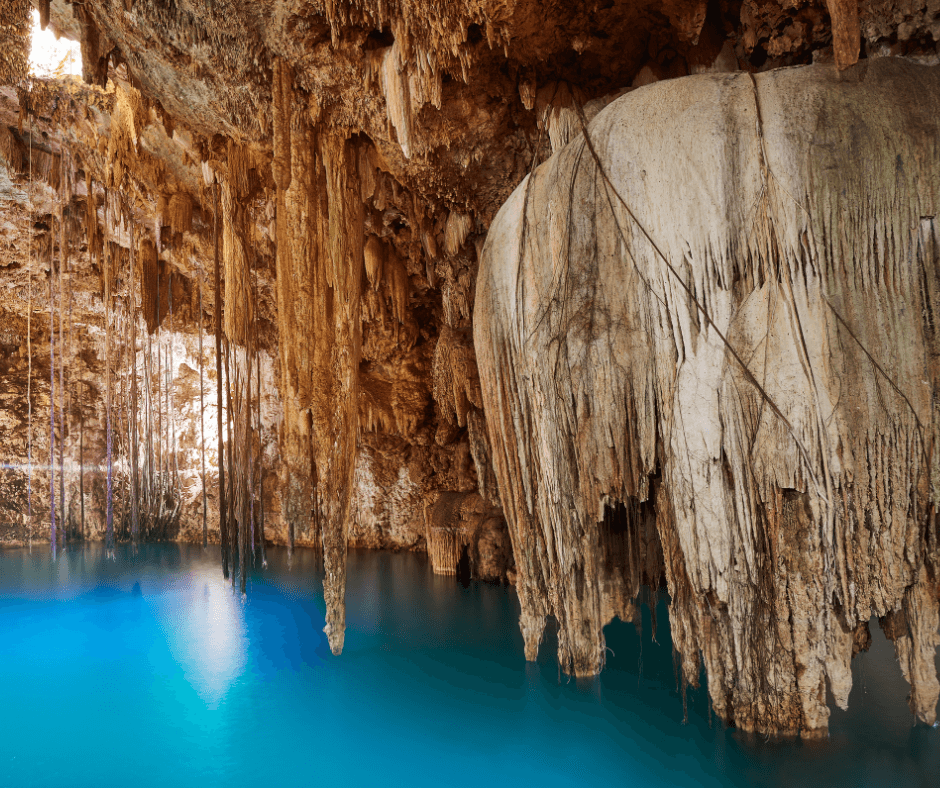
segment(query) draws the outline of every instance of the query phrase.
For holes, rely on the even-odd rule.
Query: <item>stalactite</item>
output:
[[[39,0],[38,4],[40,27],[44,32],[49,24],[50,18],[50,12],[51,0]]]
[[[79,470],[80,516],[80,539],[84,542],[85,536],[85,505],[84,482],[84,409],[80,405],[80,425],[79,466]]]
[[[228,472],[228,500],[230,505],[229,512],[229,537],[230,559],[233,584],[237,566],[237,555],[240,548],[239,533],[235,528],[238,509],[238,503],[236,499],[235,478],[235,447],[232,434],[233,426],[233,418],[232,387],[230,371],[230,362],[231,344],[227,337],[225,343],[225,356],[224,360],[226,404],[226,429],[228,450],[227,454]]]
[[[603,522],[612,503],[647,510],[647,560],[661,566],[669,585],[672,634],[686,680],[695,686],[704,661],[712,705],[719,716],[746,730],[821,736],[828,723],[827,693],[844,709],[851,689],[854,634],[875,615],[913,613],[910,629],[894,645],[909,682],[911,711],[932,725],[940,689],[933,661],[937,632],[936,548],[930,541],[937,495],[930,455],[936,442],[937,258],[933,217],[937,213],[940,73],[887,57],[870,61],[851,84],[830,67],[792,68],[756,74],[689,77],[635,91],[604,110],[584,132],[521,183],[489,229],[477,283],[474,336],[501,499],[512,531],[527,658],[535,658],[546,615],[559,621],[559,659],[570,673],[593,674],[605,664],[603,626],[626,602],[612,578]]]
[[[247,569],[247,554],[251,551],[253,557],[250,535],[252,525],[251,516],[251,388],[251,359],[250,346],[245,346],[244,351],[245,365],[246,369],[244,379],[245,394],[243,400],[244,419],[243,436],[243,466],[242,470],[244,491],[243,496],[242,521],[243,525],[242,529],[243,535],[241,565],[241,590],[244,595],[246,589]]]
[[[106,462],[107,466],[106,513],[106,550],[109,558],[114,558],[113,502],[112,411],[112,381],[111,358],[112,343],[111,332],[111,289],[112,253],[111,244],[105,240],[105,256],[103,269],[104,281],[104,315],[106,339],[106,367],[105,376],[106,396],[105,400],[106,420]],[[108,239],[109,198],[106,192],[105,209],[105,238]]]
[[[327,280],[333,288],[316,296],[327,301],[314,314],[320,323],[314,326],[322,351],[328,352],[331,386],[325,392],[313,387],[313,425],[317,440],[318,499],[324,562],[324,589],[327,611],[325,628],[333,653],[342,652],[345,631],[346,529],[354,479],[358,432],[358,378],[361,353],[361,329],[360,306],[364,229],[355,144],[343,137],[324,135],[319,140],[324,167],[328,205],[328,256],[320,259],[327,268]]]
[[[52,556],[54,561],[56,556],[57,544],[55,489],[55,340],[54,305],[54,254],[55,246],[54,219],[51,219],[52,227],[50,231],[49,305],[50,317],[50,479],[50,536]]]
[[[313,293],[328,287],[322,267],[316,263],[323,254],[321,232],[324,212],[321,208],[325,188],[314,136],[304,116],[297,117],[297,129],[291,134],[289,112],[275,113],[275,130],[274,142],[278,189],[276,195],[276,283],[278,336],[291,339],[279,341],[281,395],[284,406],[284,420],[280,439],[282,503],[283,517],[300,536],[311,531],[311,514],[316,511],[310,472],[310,442],[309,411],[317,342],[295,341],[311,324],[314,305]],[[286,177],[289,162],[291,177]]]
[[[67,271],[69,283],[68,298],[68,337],[69,359],[73,362],[76,357],[75,348],[75,338],[73,314],[74,288],[71,260],[70,254]],[[75,392],[74,363],[69,363],[68,368],[68,375],[66,388],[68,399],[66,410],[66,421],[65,425],[66,433],[71,439],[72,433],[72,421],[75,402]],[[72,515],[71,499],[68,508],[68,521],[70,529],[74,535],[74,519]]]
[[[59,366],[59,428],[60,432],[59,449],[59,492],[60,536],[63,546],[67,539],[68,520],[65,502],[64,467],[64,453],[66,433],[64,372],[66,352],[64,343],[63,274],[69,254],[69,240],[65,215],[63,209],[60,213],[59,228],[60,232],[58,280]],[[64,202],[69,192],[67,177],[68,173],[65,153],[59,158],[63,171],[60,181],[62,188],[61,198]]]
[[[135,228],[132,213],[126,209],[129,232],[128,301],[130,339],[130,414],[129,418],[130,440],[130,473],[131,523],[131,535],[132,549],[136,550],[140,539],[140,503],[138,427],[137,343],[136,277],[135,242]]]
[[[127,388],[129,383],[127,372],[130,366],[129,359],[129,344],[126,340],[128,328],[127,323],[129,312],[128,299],[117,292],[115,300],[119,306],[115,310],[115,336],[122,339],[119,344],[120,353],[116,366],[120,372],[116,373],[119,386],[115,407],[117,424],[115,432],[117,436],[117,445],[115,449],[115,456],[129,461],[131,438],[131,423],[132,419]],[[131,473],[118,474],[117,483],[123,492],[120,496],[121,511],[118,523],[120,527],[116,538],[130,539],[130,529],[128,521],[128,511],[131,495]],[[117,251],[118,262],[115,266],[116,273],[122,270],[123,251],[120,247]],[[128,280],[116,274],[115,279],[123,279],[126,297]],[[119,214],[123,223],[123,212]]]
[[[410,87],[411,83],[408,72],[408,62],[403,56],[400,43],[398,39],[387,49],[384,55],[381,71],[382,90],[385,96],[388,121],[395,130],[399,144],[405,157],[409,159],[414,151],[415,143],[412,104]]]
[[[218,226],[219,210],[219,187],[214,177],[212,186],[214,205],[213,236],[214,246],[214,310],[217,387],[218,467],[219,489],[219,507],[221,550],[224,578],[229,579],[229,532],[226,506],[224,440],[223,421],[224,417],[223,404],[222,316],[222,294],[220,268],[221,269]]]
[[[249,443],[250,438],[249,409],[250,396],[249,391],[250,360],[247,344],[241,345],[227,333],[227,342],[230,358],[226,359],[233,374],[233,384],[230,390],[231,406],[230,415],[231,428],[234,433],[234,443],[232,447],[234,466],[232,470],[233,502],[237,521],[238,563],[239,587],[242,594],[246,592],[250,524],[249,511],[248,467],[250,454]],[[247,308],[247,289],[242,288],[240,301],[231,302],[233,313]],[[239,324],[227,319],[227,326]],[[227,279],[231,273],[227,270]]]
[[[248,192],[239,190],[227,179],[221,184],[222,220],[222,253],[225,272],[225,303],[238,306],[225,311],[225,332],[231,341],[242,347],[247,345],[247,334],[253,318],[253,310],[248,295],[250,273],[244,240],[245,228],[245,214],[243,202],[247,197]]]
[[[227,349],[226,365],[232,364],[232,386],[228,394],[234,407],[229,412],[230,430],[234,431],[234,443],[230,443],[230,472],[233,508],[239,528],[237,533],[239,585],[242,593],[246,591],[248,558],[253,554],[252,518],[253,508],[251,484],[252,479],[251,388],[251,329],[254,323],[254,305],[251,296],[251,270],[246,238],[247,219],[245,205],[254,187],[247,151],[231,142],[228,147],[228,176],[221,184],[222,256],[225,269],[225,303],[232,306],[225,311],[225,330]]]
[[[253,340],[255,327],[253,323],[248,329],[248,343],[245,349],[247,365],[246,382],[246,419],[245,433],[247,450],[248,454],[246,468],[246,483],[248,507],[249,541],[253,567],[255,562],[256,543],[255,532],[254,481],[254,445],[252,431],[252,409],[251,386]],[[254,300],[249,270],[249,292]]]
[[[200,396],[200,450],[201,468],[202,500],[203,548],[206,549],[208,545],[207,512],[205,453],[205,434],[204,413],[205,409],[204,390],[204,359],[203,336],[203,310],[202,285],[203,275],[201,265],[197,272],[198,280],[198,292],[199,358]]]
[[[192,231],[192,218],[193,212],[192,205],[192,201],[187,193],[182,192],[172,195],[169,200],[167,209],[170,229],[175,234],[180,234]]]
[[[146,441],[146,483],[143,487],[145,494],[145,508],[149,515],[153,514],[156,496],[155,479],[155,460],[153,394],[152,385],[153,365],[152,333],[148,330],[146,334],[146,346],[144,362],[143,377],[145,388],[145,419]],[[149,535],[152,523],[150,515],[146,520],[147,535]],[[142,308],[145,300],[144,281],[141,282]]]
[[[273,166],[274,180],[279,191],[286,191],[291,185],[291,145],[290,134],[293,74],[290,65],[281,58],[275,58],[272,70],[273,77],[272,88],[273,138],[274,159]]]
[[[157,297],[159,285],[159,266],[156,248],[150,238],[142,237],[139,245],[141,308],[147,328],[148,334],[153,334],[157,329],[160,319]]]
[[[434,528],[429,530],[428,550],[433,572],[442,575],[457,575],[457,568],[463,546],[460,535],[455,529]]]
[[[30,3],[26,0],[1,0],[0,5],[0,58],[0,85],[16,85],[28,77],[31,34]]]
[[[29,140],[29,185],[27,219],[28,224],[27,233],[27,339],[28,372],[27,377],[27,414],[28,477],[27,492],[27,541],[31,550],[32,538],[32,441],[33,437],[32,418],[32,326],[31,318],[33,310],[32,291],[33,266],[32,262],[33,232],[33,189],[32,134],[30,129]]]
[[[158,512],[162,510],[164,493],[167,480],[166,467],[167,456],[166,449],[166,410],[164,402],[164,384],[163,335],[161,320],[158,324],[156,335],[157,355],[156,361],[157,429],[158,458],[157,462],[158,504]],[[157,307],[159,316],[161,309],[161,294],[159,275],[157,281]]]
[[[173,352],[174,336],[172,285],[172,272],[168,270],[167,279],[168,315],[169,321],[168,344],[167,381],[167,410],[170,426],[170,430],[168,438],[170,442],[170,450],[173,461],[173,467],[172,488],[175,498],[180,498],[179,479],[178,454],[174,398],[175,372]]]
[[[286,484],[284,511],[290,534],[315,522],[312,541],[322,544],[324,563],[324,589],[327,608],[327,634],[334,653],[342,651],[345,625],[344,589],[345,585],[346,529],[355,465],[358,424],[358,370],[361,352],[360,304],[364,230],[356,144],[342,137],[317,136],[302,113],[277,112],[274,119],[280,124],[275,130],[277,194],[277,271],[278,331],[281,338],[311,336],[313,341],[283,340],[279,346],[284,404],[284,422],[281,452]],[[291,178],[286,177],[289,162]],[[289,138],[289,157],[285,146]]]
[[[257,430],[259,442],[258,461],[258,485],[257,489],[258,509],[258,539],[260,547],[262,568],[267,568],[265,541],[264,502],[264,490],[263,469],[264,447],[262,436],[261,388],[261,365],[259,359],[256,363],[257,383],[256,387],[258,423],[257,421]]]

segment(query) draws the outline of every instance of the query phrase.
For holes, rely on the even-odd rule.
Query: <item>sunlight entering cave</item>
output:
[[[41,27],[39,13],[35,8],[32,12],[31,48],[29,62],[30,75],[42,78],[73,76],[81,76],[82,70],[80,44],[65,37],[57,37],[50,24],[44,31]]]

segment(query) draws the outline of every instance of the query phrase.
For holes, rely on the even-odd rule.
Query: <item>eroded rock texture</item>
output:
[[[323,550],[329,639],[335,652],[343,648],[346,546],[428,550],[436,570],[518,582],[527,655],[534,658],[547,614],[558,616],[565,669],[591,674],[604,664],[600,627],[613,616],[635,619],[639,586],[669,584],[687,679],[694,682],[701,650],[719,713],[748,728],[819,731],[825,726],[824,678],[841,703],[847,694],[845,645],[864,646],[867,615],[881,615],[915,689],[914,708],[929,719],[936,608],[932,520],[932,356],[930,264],[930,104],[909,98],[931,88],[915,68],[893,75],[899,97],[880,114],[860,94],[887,55],[936,64],[940,6],[884,0],[539,2],[535,0],[187,1],[35,0],[41,23],[81,42],[83,81],[25,79],[25,2],[0,0],[0,295],[0,437],[6,474],[0,482],[3,542],[49,538],[53,490],[66,521],[54,538],[183,539],[219,543],[224,570],[239,583],[267,540]],[[770,397],[762,396],[631,226],[612,226],[604,184],[579,138],[582,125],[615,101],[638,101],[652,90],[661,106],[629,121],[641,149],[610,176],[631,194],[671,261]],[[479,253],[496,214],[532,169],[557,154],[532,180],[524,245],[503,222],[488,241],[491,260],[522,256],[516,291],[494,299],[492,266],[478,287]],[[825,74],[806,84],[772,69],[812,62]],[[824,119],[810,165],[798,156],[814,118]],[[759,86],[766,86],[764,148],[756,145]],[[622,131],[597,141],[601,156],[613,156]],[[788,610],[817,612],[786,628]],[[26,458],[31,444],[36,458],[32,496]],[[877,173],[858,172],[863,155],[879,163]],[[646,257],[625,267],[617,248]],[[844,199],[834,189],[846,176],[854,186]],[[690,74],[743,73],[688,81]],[[544,259],[566,263],[546,274]]]
[[[896,642],[916,715],[932,724],[940,689],[934,667],[938,612],[936,503],[938,254],[940,70],[880,59],[839,74],[829,68],[798,68],[758,75],[704,76],[643,88],[609,106],[590,126],[591,145],[578,138],[522,182],[490,227],[478,281],[475,336],[497,476],[515,547],[527,648],[534,652],[546,615],[558,618],[560,659],[574,674],[595,674],[606,658],[602,626],[662,567],[670,588],[673,635],[687,682],[697,683],[702,655],[716,712],[747,730],[809,732],[826,728],[826,690],[844,707],[851,685],[852,644],[872,616],[905,615]],[[611,508],[624,506],[636,561],[611,563]]]

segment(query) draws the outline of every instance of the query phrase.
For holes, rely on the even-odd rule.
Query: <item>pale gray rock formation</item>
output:
[[[579,136],[522,182],[493,221],[483,253],[476,294],[475,345],[496,475],[514,546],[527,656],[534,659],[547,615],[559,623],[559,659],[571,674],[595,674],[606,661],[602,627],[615,615],[630,617],[639,584],[667,577],[673,637],[687,682],[697,684],[703,660],[713,707],[721,717],[747,730],[818,734],[828,727],[827,691],[844,708],[851,688],[850,661],[873,615],[902,620],[894,637],[916,716],[932,724],[940,691],[933,659],[938,638],[937,411],[940,302],[940,70],[894,59],[871,61],[839,73],[834,66],[799,67],[762,74],[709,74],[645,86],[612,103],[590,124],[591,145]]]

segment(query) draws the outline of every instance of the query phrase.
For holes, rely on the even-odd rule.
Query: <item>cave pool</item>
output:
[[[607,627],[609,667],[597,680],[576,681],[559,674],[551,632],[536,664],[525,663],[513,588],[434,576],[424,555],[350,551],[344,655],[332,657],[325,639],[321,572],[314,553],[271,548],[268,569],[254,569],[245,601],[223,581],[216,546],[144,545],[136,557],[123,545],[109,562],[101,546],[69,547],[53,564],[47,547],[0,549],[0,788],[131,788],[309,786],[591,786],[893,786],[940,787],[940,729],[914,725],[893,648],[875,626],[871,651],[855,659],[849,711],[833,711],[830,739],[819,743],[752,741],[710,716],[704,687],[687,693],[687,717],[675,682],[666,603],[659,600],[656,643],[646,607],[642,631],[616,621]]]

